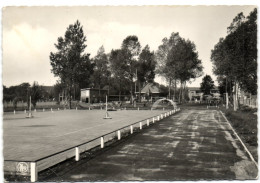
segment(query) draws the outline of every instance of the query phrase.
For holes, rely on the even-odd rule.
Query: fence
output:
[[[239,99],[239,103],[243,105],[244,105],[254,108],[258,108],[258,103],[257,98],[248,98],[240,97]]]
[[[37,106],[49,106],[56,105],[56,102],[54,101],[50,101],[52,102],[37,102]],[[13,102],[4,102],[3,105],[4,108],[11,107],[13,107]],[[25,102],[17,102],[17,107],[25,107],[25,108],[27,107],[27,103]]]
[[[80,161],[80,154],[95,147],[101,146],[99,148],[104,148],[106,144],[110,142],[114,139],[120,140],[123,137],[121,136],[129,133],[132,134],[137,130],[142,130],[144,126],[148,127],[152,123],[154,123],[173,114],[181,109],[177,108],[176,109],[165,112],[157,116],[155,116],[130,124],[108,133],[97,137],[91,140],[63,150],[32,161],[25,161],[21,162],[18,160],[4,160],[4,171],[9,173],[13,172],[17,175],[31,176],[30,177],[31,182],[36,182],[38,179],[38,174],[39,172],[48,168],[52,166],[75,156],[75,161]]]

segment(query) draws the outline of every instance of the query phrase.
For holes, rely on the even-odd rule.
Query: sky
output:
[[[64,35],[67,27],[79,20],[87,39],[85,52],[90,53],[93,58],[96,54],[98,49],[103,45],[107,54],[113,49],[119,49],[122,42],[128,35],[137,35],[143,49],[147,43],[152,51],[156,51],[161,43],[163,38],[170,36],[172,32],[179,32],[180,36],[195,43],[198,53],[204,68],[204,75],[188,84],[188,86],[195,86],[199,87],[203,77],[206,74],[211,75],[214,80],[216,79],[212,72],[212,65],[210,59],[211,50],[221,37],[225,37],[227,33],[227,28],[238,13],[243,12],[246,17],[256,6],[243,6],[115,6],[98,6],[56,7],[52,6],[44,7],[5,7],[2,11],[2,83],[7,87],[20,84],[23,82],[30,82],[36,81],[41,85],[51,85],[55,84],[57,79],[51,72],[51,67],[49,58],[50,52],[56,52],[55,43],[57,43],[57,38]],[[165,84],[165,79],[158,77],[154,81]]]

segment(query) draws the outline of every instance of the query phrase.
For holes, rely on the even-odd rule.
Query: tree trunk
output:
[[[132,79],[130,84],[131,88],[130,94],[131,93],[130,103],[133,104],[133,92]]]
[[[171,78],[169,81],[169,93],[168,96],[169,94],[169,99],[171,99]]]
[[[185,98],[185,92],[186,82],[183,82],[182,91],[182,104]]]
[[[175,78],[175,80],[174,93],[173,99],[175,102],[176,92],[177,86],[177,82]]]
[[[71,109],[71,92],[72,94],[71,90],[71,86],[69,86],[69,109]]]
[[[180,104],[181,102],[181,98],[182,86],[182,82],[180,82],[179,96],[178,98],[179,102]]]
[[[228,93],[226,91],[226,109],[230,108],[228,106],[228,102],[229,104],[228,99],[229,101],[228,96]]]
[[[233,96],[234,102],[233,100],[234,107],[234,111],[237,111],[238,107],[238,83],[235,79],[234,88],[234,96],[233,94],[234,98]]]
[[[121,102],[121,82],[120,80],[119,87],[119,102]]]
[[[228,83],[227,76],[226,79],[226,109],[230,108],[228,106],[228,101],[229,103],[228,98],[228,90],[227,92],[228,88],[227,90]]]
[[[73,88],[74,90],[74,102],[75,100],[76,88],[75,84]]]
[[[100,102],[100,97],[101,99],[100,95],[100,92],[101,88],[99,84],[99,98],[98,96],[99,100],[99,104]]]
[[[141,82],[139,80],[138,84],[139,90],[139,102],[141,102]]]

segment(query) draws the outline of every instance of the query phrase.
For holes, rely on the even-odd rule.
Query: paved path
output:
[[[159,122],[137,134],[132,136],[113,147],[109,148],[104,152],[92,159],[87,161],[82,160],[74,166],[61,168],[63,170],[43,181],[93,181],[104,180],[108,181],[151,180],[202,180],[253,179],[257,176],[257,169],[255,165],[251,160],[229,126],[227,122],[218,111],[212,110],[185,110]]]

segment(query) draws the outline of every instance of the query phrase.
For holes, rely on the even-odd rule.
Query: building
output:
[[[213,97],[218,98],[220,97],[220,93],[218,88],[215,86],[214,87],[214,88],[210,90],[210,93]]]
[[[189,102],[190,101],[202,101],[203,97],[203,93],[200,89],[200,87],[187,87],[188,91]]]
[[[161,93],[159,87],[159,86],[154,83],[147,83],[141,90],[141,101],[154,101],[160,98],[161,97]],[[137,97],[139,96],[139,92],[135,92]]]
[[[84,88],[86,89],[81,89],[81,93],[80,100],[82,102],[89,103],[93,103],[106,102],[106,97],[108,94],[108,90],[100,89],[88,88]]]
[[[188,87],[187,90],[188,88],[188,92],[189,100],[192,101],[202,101],[203,99],[203,95],[204,95],[203,91],[201,91],[200,87]],[[210,95],[213,97],[218,98],[220,97],[219,90],[218,88],[214,86],[214,88],[210,90]]]

